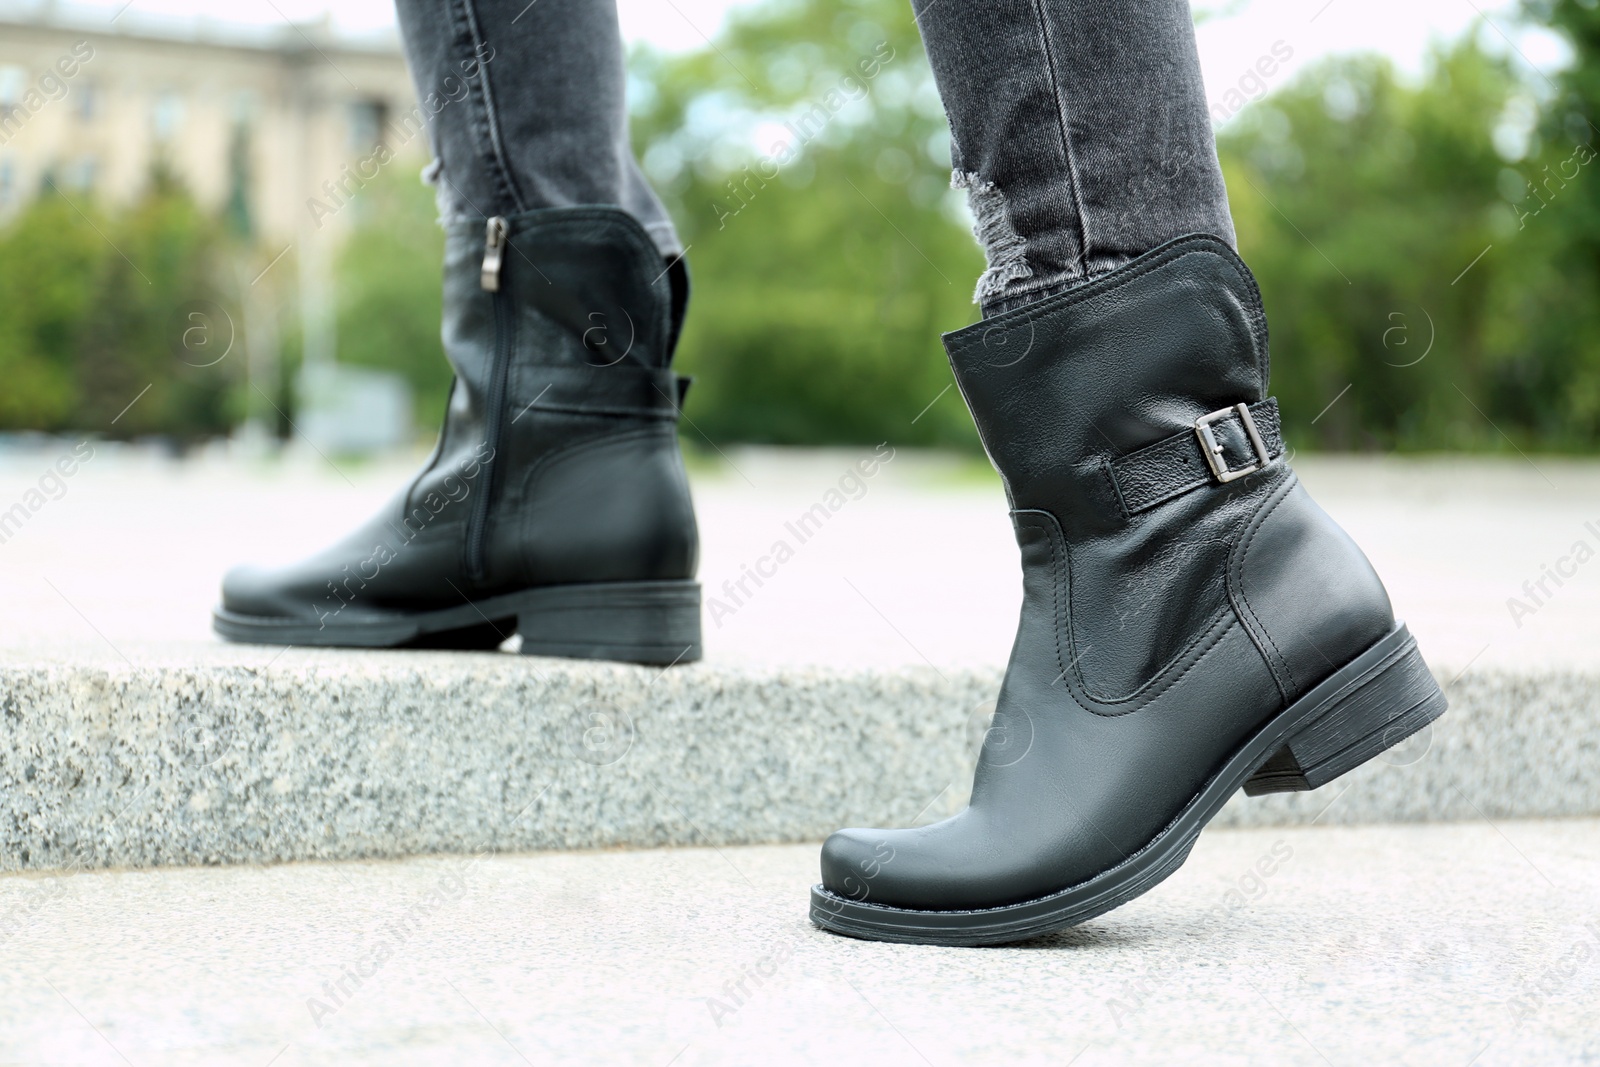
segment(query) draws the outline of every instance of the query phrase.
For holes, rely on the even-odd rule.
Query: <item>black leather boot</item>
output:
[[[1268,374],[1267,330],[1258,291],[1248,270],[1224,242],[1194,235],[1172,242],[1102,279],[946,336],[947,351],[988,453],[1005,481],[1022,558],[1024,599],[1013,653],[979,761],[969,808],[942,822],[916,829],[839,831],[822,848],[822,884],[812,889],[811,918],[822,928],[863,938],[953,945],[1005,943],[1082,922],[1145,892],[1181,865],[1201,829],[1241,784],[1249,794],[1314,789],[1380,753],[1442,714],[1446,702],[1362,551],[1309,497],[1284,459],[1275,401],[1263,398]]]
[[[517,631],[525,653],[663,663],[693,661],[700,656],[700,590],[696,581],[697,531],[675,428],[685,383],[669,369],[689,289],[681,261],[667,268],[651,239],[631,217],[613,208],[587,207],[542,211],[450,227],[444,274],[444,348],[457,373],[443,430],[429,464],[378,515],[342,541],[305,561],[283,568],[240,567],[227,574],[213,626],[227,639],[277,644],[491,649]]]

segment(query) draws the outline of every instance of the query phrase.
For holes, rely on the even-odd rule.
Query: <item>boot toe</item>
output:
[[[230,614],[269,617],[296,617],[307,613],[307,605],[303,596],[297,604],[292,591],[275,568],[252,565],[241,565],[230,569],[223,578],[221,593],[222,609]]]
[[[1113,846],[1089,826],[1079,826],[1058,834],[1036,834],[1041,825],[996,825],[971,807],[939,823],[908,829],[845,829],[832,834],[823,845],[821,860],[822,886],[833,895],[852,901],[911,910],[965,910],[997,907],[1045,896],[1097,874],[1122,858]]]
[[[971,851],[947,822],[913,829],[850,828],[833,833],[824,843],[821,859],[822,884],[830,893],[848,900],[899,908],[934,910],[987,905],[994,890],[984,865],[970,862]]]
[[[863,901],[872,899],[872,884],[882,874],[883,856],[894,854],[893,846],[887,842],[889,831],[855,828],[834,831],[826,840],[821,851],[821,874],[823,886],[831,893],[850,900]]]

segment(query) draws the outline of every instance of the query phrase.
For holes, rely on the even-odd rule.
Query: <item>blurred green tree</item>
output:
[[[117,438],[158,433],[186,443],[228,431],[238,419],[236,367],[219,356],[234,339],[235,325],[223,303],[227,294],[217,279],[223,240],[218,222],[203,212],[169,174],[157,170],[146,193],[127,210],[108,218],[89,203],[70,200],[51,184],[0,235],[0,372],[7,385],[0,393],[0,428],[89,431]]]
[[[635,140],[646,170],[669,205],[686,245],[696,291],[682,346],[681,366],[698,379],[687,410],[694,436],[785,444],[898,442],[976,447],[976,435],[953,385],[938,337],[977,318],[970,292],[983,263],[949,183],[948,130],[908,5],[896,0],[804,0],[737,11],[714,50],[680,57],[637,51],[630,65]]]
[[[100,276],[103,259],[110,249],[63,198],[47,194],[32,202],[0,235],[0,383],[0,430],[56,430],[72,427],[79,399],[77,352],[85,310],[95,297],[94,282]]]
[[[402,163],[391,166],[362,189],[348,207],[359,214],[337,261],[337,349],[339,362],[398,371],[412,386],[417,422],[432,427],[443,419],[452,373],[443,353],[440,331],[441,306],[440,266],[444,242],[430,189],[419,181],[414,167]]]
[[[1388,61],[1375,57],[1336,58],[1314,66],[1272,97],[1244,111],[1218,138],[1242,254],[1259,279],[1273,332],[1273,389],[1282,402],[1290,437],[1301,447],[1380,449],[1495,447],[1502,442],[1490,419],[1492,373],[1486,343],[1499,293],[1518,278],[1522,256],[1507,247],[1514,220],[1496,184],[1506,163],[1494,145],[1494,130],[1520,86],[1504,61],[1487,55],[1471,36],[1433,55],[1421,86],[1402,86]]]
[[[110,221],[91,300],[82,313],[76,365],[78,401],[74,414],[75,427],[121,437],[160,433],[184,442],[227,433],[238,419],[237,375],[242,368],[242,340],[236,315],[225,304],[229,295],[221,273],[223,237],[220,222],[203,211],[168,171],[158,168],[144,197]]]
[[[1336,58],[1316,65],[1223,125],[1218,141],[1242,250],[1260,279],[1274,333],[1274,386],[1296,445],[1335,449],[1594,449],[1600,441],[1600,188],[1594,164],[1600,85],[1600,6],[1592,0],[1524,0],[1527,15],[1567,38],[1574,62],[1552,77],[1514,65],[1472,34],[1437,50],[1414,84],[1371,55]],[[894,443],[978,448],[937,339],[977,319],[970,292],[982,265],[961,195],[949,189],[949,134],[909,9],[901,0],[776,0],[738,10],[712,49],[674,56],[639,49],[628,64],[636,148],[687,242],[696,291],[679,364],[700,380],[689,401],[686,436],[783,444]],[[184,441],[225,432],[243,416],[242,358],[214,365],[184,341],[198,322],[234,335],[227,296],[248,257],[268,260],[278,249],[249,249],[159,172],[143,199],[113,214],[45,191],[0,231],[0,428],[168,435]],[[430,193],[398,166],[371,183],[349,207],[356,225],[336,264],[339,359],[399,371],[413,384],[423,425],[442,414],[450,375],[438,342],[440,234]],[[297,335],[291,304],[260,303],[283,315],[281,375],[292,375]],[[147,384],[150,390],[112,426],[110,422]]]
[[[1497,298],[1485,340],[1495,357],[1496,409],[1525,430],[1531,441],[1544,448],[1593,449],[1600,440],[1600,164],[1595,163],[1600,137],[1594,116],[1600,115],[1600,8],[1590,0],[1526,0],[1524,10],[1532,21],[1557,31],[1571,48],[1571,63],[1553,79],[1538,73],[1528,77],[1529,93],[1538,94],[1542,107],[1524,106],[1520,118],[1527,135],[1502,183],[1520,252],[1518,276]]]

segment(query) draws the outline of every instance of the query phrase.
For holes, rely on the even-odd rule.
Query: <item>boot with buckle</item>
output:
[[[826,841],[809,914],[816,925],[839,934],[884,941],[961,945],[1010,943],[1083,922],[1146,892],[1181,866],[1201,829],[1241,786],[1249,795],[1318,788],[1403,740],[1443,713],[1446,701],[1363,552],[1312,500],[1286,461],[1276,401],[1266,398],[1268,335],[1259,292],[1246,266],[1220,238],[1197,235],[1178,239],[1099,279],[946,336],[948,356],[990,458],[1004,479],[1021,556],[1024,596],[1014,648],[976,770],[969,807],[941,822],[911,829],[842,829]]]

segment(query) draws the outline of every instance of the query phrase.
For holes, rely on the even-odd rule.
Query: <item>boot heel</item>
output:
[[[689,663],[701,658],[701,591],[697,581],[685,580],[573,584],[531,591],[518,607],[517,628],[522,637],[521,654],[618,660],[657,665]]]
[[[1330,707],[1295,732],[1286,743],[1245,782],[1244,791],[1249,796],[1316,789],[1394,746],[1442,715],[1448,702],[1409,636],[1401,649],[1334,697]]]

